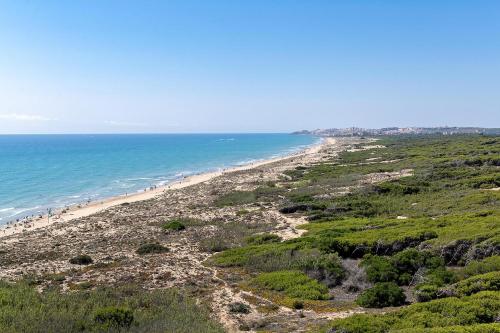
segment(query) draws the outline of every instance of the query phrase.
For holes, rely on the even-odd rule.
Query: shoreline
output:
[[[174,181],[170,183],[127,195],[118,195],[91,202],[87,204],[78,204],[64,208],[57,208],[49,218],[47,214],[22,222],[15,222],[11,224],[7,224],[0,227],[0,238],[50,226],[57,223],[66,223],[76,219],[88,216],[118,205],[153,199],[167,191],[179,189],[205,182],[228,173],[248,170],[272,163],[299,156],[317,153],[324,147],[336,142],[334,138],[322,138],[319,142],[299,151],[276,157],[215,171],[209,171],[184,177],[183,179]]]

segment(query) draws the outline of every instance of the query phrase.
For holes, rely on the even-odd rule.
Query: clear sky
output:
[[[270,132],[331,127],[435,126],[439,125],[500,127],[500,1],[460,0],[405,1],[349,0],[344,1],[284,0],[213,1],[83,0],[59,1],[0,0],[0,133],[197,132]]]

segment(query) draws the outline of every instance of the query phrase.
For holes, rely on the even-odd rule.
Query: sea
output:
[[[55,209],[114,196],[139,192],[154,185],[161,186],[190,175],[233,167],[297,152],[319,142],[318,138],[305,135],[277,134],[121,134],[91,135],[0,135],[0,225],[29,216],[47,213],[47,209]]]

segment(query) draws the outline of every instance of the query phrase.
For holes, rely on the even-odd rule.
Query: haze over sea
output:
[[[245,164],[253,161],[280,156],[303,149],[319,140],[313,137],[281,134],[124,134],[122,135],[0,135],[0,224],[30,215],[44,213],[50,208],[57,208],[103,198],[141,191],[152,185],[162,185],[189,175]]]

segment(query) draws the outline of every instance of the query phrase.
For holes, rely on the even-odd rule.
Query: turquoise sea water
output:
[[[147,135],[0,135],[0,224],[34,214],[44,213],[49,208],[55,208],[122,194],[140,191],[152,185],[161,185],[189,175],[248,163],[257,160],[275,157],[297,151],[318,141],[315,137],[283,134],[149,134]]]

